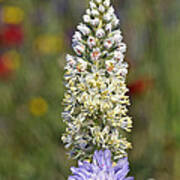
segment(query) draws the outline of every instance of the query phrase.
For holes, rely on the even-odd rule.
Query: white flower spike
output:
[[[68,55],[66,56],[67,63],[65,67],[65,86],[66,88],[63,102],[64,106],[64,111],[62,114],[64,121],[67,125],[66,131],[62,138],[63,141],[70,150],[70,156],[81,160],[86,159],[90,159],[93,155],[95,149],[108,149],[112,152],[114,161],[127,155],[127,149],[131,148],[131,145],[124,136],[123,131],[130,132],[132,127],[132,119],[127,115],[128,111],[127,106],[130,106],[129,98],[127,95],[128,90],[125,83],[128,70],[128,64],[124,60],[124,54],[126,50],[126,46],[122,41],[122,36],[121,31],[116,27],[119,25],[119,21],[114,13],[114,9],[111,5],[110,0],[90,0],[89,8],[86,11],[86,13],[83,17],[83,22],[78,25],[72,40],[73,44],[73,48],[75,52],[75,56]]]

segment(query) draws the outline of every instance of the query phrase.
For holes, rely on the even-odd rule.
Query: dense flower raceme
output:
[[[120,30],[118,29],[119,21],[114,13],[114,9],[110,4],[110,0],[91,0],[89,7],[83,17],[83,22],[78,25],[72,41],[73,43],[73,49],[76,55],[75,56],[67,55],[66,59],[68,64],[65,67],[65,84],[66,90],[63,102],[65,108],[62,114],[63,118],[67,125],[66,133],[63,135],[62,140],[70,150],[70,153],[74,158],[82,160],[91,158],[95,149],[109,149],[113,154],[113,160],[117,161],[120,158],[127,156],[127,149],[131,148],[131,145],[124,136],[124,132],[130,132],[132,127],[132,120],[127,114],[128,110],[126,106],[130,105],[129,98],[127,95],[128,90],[125,83],[126,79],[128,64],[124,60],[124,54],[126,50],[126,46],[122,41],[122,35]]]
[[[111,152],[108,150],[103,151],[95,151],[93,158],[93,162],[91,163],[85,161],[83,162],[79,162],[79,166],[78,168],[72,167],[71,170],[73,174],[73,175],[68,178],[68,180],[134,180],[134,178],[132,177],[127,177],[127,175],[129,171],[129,164],[127,158],[128,157],[120,159],[117,164],[113,166],[112,162],[111,161]]]

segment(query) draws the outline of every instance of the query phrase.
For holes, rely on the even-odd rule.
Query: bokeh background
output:
[[[70,171],[69,169],[75,162],[68,160],[64,147],[61,141],[61,135],[64,131],[65,127],[60,116],[62,110],[61,101],[63,97],[63,67],[65,63],[65,53],[72,53],[71,46],[71,38],[77,24],[82,20],[81,16],[87,7],[88,0],[0,0],[0,180],[66,180]],[[134,128],[130,139],[132,140],[134,148],[130,151],[131,173],[136,179],[143,180],[151,178],[158,180],[180,180],[180,125],[179,121],[180,115],[180,62],[180,0],[112,0],[118,15],[121,21],[121,29],[123,30],[124,40],[128,46],[128,52],[126,58],[130,65],[130,71],[127,82],[130,89],[129,93],[132,104],[130,108],[130,113],[133,117],[134,121]]]

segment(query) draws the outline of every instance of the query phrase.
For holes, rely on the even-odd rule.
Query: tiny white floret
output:
[[[112,30],[112,25],[113,24],[109,23],[105,26],[105,30],[109,32],[113,31]]]
[[[90,29],[84,24],[81,23],[81,24],[77,26],[77,29],[82,32],[83,35],[88,35],[90,33]]]
[[[76,31],[72,38],[72,42],[77,42],[82,40],[82,36],[80,32],[78,31]]]
[[[107,7],[111,6],[110,5],[110,0],[105,0],[103,4]]]
[[[102,1],[103,0],[96,0],[96,2],[100,4]]]
[[[90,23],[92,23],[90,24],[97,27],[98,26],[100,22],[99,18],[94,18],[96,19],[91,19]]]
[[[96,37],[101,38],[103,38],[105,35],[105,31],[102,29],[98,29],[96,33]]]
[[[85,15],[84,14],[83,19],[85,23],[89,23],[91,19],[89,15]]]
[[[112,15],[110,13],[106,13],[103,17],[104,20],[108,22],[109,21],[112,19]]]
[[[88,40],[87,41],[88,46],[91,48],[95,46],[96,45],[96,41],[94,37],[93,36],[89,36]]]
[[[96,10],[94,8],[91,12],[92,15],[94,16],[98,16],[99,14],[100,13]]]
[[[112,47],[114,43],[114,42],[113,38],[108,38],[110,39],[106,39],[104,43],[104,47],[108,49],[112,48]]]
[[[93,9],[97,7],[96,4],[92,1],[90,1],[90,8]]]
[[[97,48],[96,49],[95,48],[91,54],[91,58],[94,62],[95,59],[95,61],[99,59],[100,55],[101,55],[100,50],[101,49]]]
[[[105,7],[101,4],[99,7],[99,11],[102,13],[105,12]]]

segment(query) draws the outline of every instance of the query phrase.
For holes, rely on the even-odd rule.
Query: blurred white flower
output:
[[[104,3],[103,4],[107,7],[111,6],[110,5],[110,0],[104,0]]]
[[[91,59],[94,61],[98,60],[101,54],[100,50],[101,49],[97,48],[92,50],[94,51],[91,53]]]
[[[88,46],[91,48],[95,46],[96,45],[96,41],[94,37],[93,36],[89,36],[87,42]]]
[[[85,15],[84,14],[83,19],[85,23],[89,23],[91,19],[89,15]]]
[[[82,40],[82,36],[80,32],[76,31],[72,38],[73,38],[72,41],[73,42],[77,42]]]
[[[112,30],[112,25],[113,24],[109,23],[105,26],[105,30],[109,32],[113,31]]]
[[[77,26],[77,29],[82,32],[83,35],[87,35],[90,34],[90,30],[85,24],[81,23],[81,24]]]
[[[102,13],[106,12],[105,11],[105,7],[101,4],[100,6],[99,4],[99,11]]]
[[[92,9],[97,8],[96,4],[92,1],[90,1],[89,3],[90,5],[91,10]]]
[[[114,39],[113,38],[109,38],[105,40],[104,43],[104,47],[108,49],[112,48],[112,47],[114,43]]]
[[[103,17],[103,19],[107,22],[108,22],[112,19],[112,15],[111,14],[107,12]]]
[[[101,2],[102,4],[102,0],[96,0],[96,2],[100,4]]]
[[[96,10],[94,8],[91,12],[92,15],[95,16],[99,16],[99,12]]]
[[[100,22],[99,17],[98,19],[97,17],[93,19],[92,18],[90,22],[92,26],[96,26],[97,27],[98,26]]]
[[[98,29],[96,32],[96,37],[99,38],[103,38],[105,35],[105,31],[102,29]]]
[[[91,15],[91,10],[89,9],[87,9],[86,12],[88,15]]]
[[[124,58],[124,54],[123,56],[122,51],[120,51],[116,50],[115,52],[114,50],[114,58],[117,62],[118,61],[122,62]]]
[[[74,43],[73,46],[73,48],[76,54],[80,56],[81,55],[85,52],[85,46],[81,43]]]

